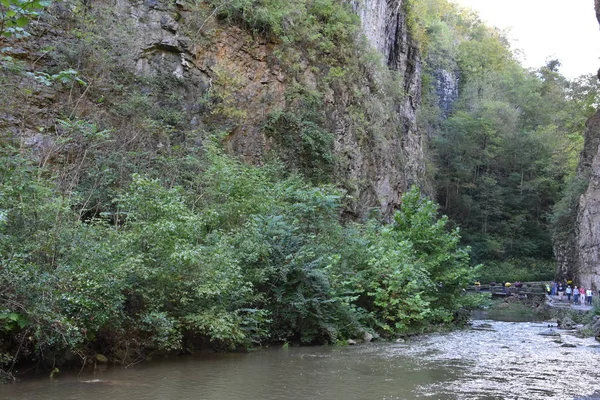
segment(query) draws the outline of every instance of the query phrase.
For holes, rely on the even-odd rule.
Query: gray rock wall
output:
[[[403,7],[403,0],[364,0],[352,2],[361,19],[362,29],[371,44],[380,52],[390,68],[399,72],[404,87],[405,99],[395,107],[401,123],[401,136],[391,142],[392,147],[387,149],[381,149],[392,157],[401,158],[403,174],[397,174],[398,168],[392,168],[388,165],[380,170],[386,172],[377,176],[378,185],[376,190],[384,196],[379,196],[382,208],[387,214],[400,203],[400,196],[404,190],[414,184],[425,186],[423,177],[425,172],[425,167],[422,144],[422,138],[417,126],[416,113],[421,104],[421,93],[422,63],[418,45],[411,37]]]
[[[401,11],[402,0],[361,0],[359,1],[352,1],[352,6],[361,19],[362,30],[371,45],[379,51],[387,61],[390,57],[391,50],[396,37],[397,26],[396,24],[397,18]]]
[[[385,138],[364,137],[364,133],[354,131],[345,111],[351,105],[345,93],[337,91],[325,96],[325,107],[332,129],[336,134],[335,151],[337,162],[336,176],[356,186],[349,192],[356,200],[350,210],[357,215],[363,215],[372,207],[380,208],[385,216],[389,216],[400,203],[402,194],[413,184],[423,184],[425,167],[421,138],[417,128],[416,113],[421,103],[421,79],[422,65],[417,44],[411,38],[402,7],[402,0],[365,0],[353,4],[361,19],[363,31],[369,42],[380,52],[390,68],[398,72],[405,95],[398,104],[381,104],[395,114],[380,122],[389,124]],[[251,38],[239,29],[219,27],[219,39],[209,49],[182,36],[170,12],[162,5],[168,1],[150,3],[138,1],[123,2],[125,14],[135,18],[142,39],[135,67],[140,74],[147,74],[161,68],[186,81],[194,93],[212,83],[219,68],[226,68],[239,76],[247,77],[235,94],[238,107],[247,111],[248,118],[232,130],[227,140],[229,149],[252,163],[260,163],[263,155],[270,145],[269,140],[261,132],[260,125],[268,113],[285,105],[286,75],[266,60],[276,46]],[[316,89],[315,78],[310,71],[310,65],[306,64],[303,83]],[[177,5],[181,18],[185,21],[185,6]],[[202,122],[203,116],[198,114],[193,120]]]
[[[570,271],[584,287],[591,287],[595,290],[600,289],[600,153],[599,149],[600,135],[600,111],[587,121],[584,149],[578,169],[578,175],[589,176],[589,182],[586,192],[580,197],[575,234],[575,246],[574,250],[575,260],[571,263],[570,268],[563,265],[562,268]]]
[[[580,284],[587,288],[591,287],[595,290],[600,289],[600,154],[597,154],[594,158],[591,171],[590,181],[587,191],[580,198],[580,208],[577,221],[578,231],[577,247],[578,255],[578,274]]]
[[[436,69],[432,74],[434,81],[433,83],[438,102],[438,105],[442,113],[442,118],[447,118],[451,112],[454,102],[459,98],[459,79],[453,72],[443,69]]]
[[[402,0],[362,0],[353,5],[361,18],[363,30],[369,41],[382,55],[384,62],[397,73],[403,96],[395,103],[371,88],[374,77],[364,77],[364,81],[353,83],[363,86],[365,97],[373,97],[370,119],[375,114],[378,128],[361,130],[353,122],[349,110],[359,104],[353,97],[351,88],[327,86],[313,71],[313,67],[307,59],[298,60],[300,73],[291,78],[274,55],[279,45],[234,26],[219,22],[209,8],[206,15],[195,15],[190,2],[183,0],[110,0],[91,4],[94,7],[106,7],[113,19],[115,28],[124,29],[124,53],[129,55],[124,66],[138,75],[148,77],[159,76],[178,81],[173,86],[173,93],[164,93],[165,98],[176,98],[190,129],[202,131],[204,126],[221,126],[228,135],[224,140],[227,149],[250,163],[261,164],[265,154],[273,144],[265,135],[262,128],[270,113],[286,108],[286,91],[296,78],[305,86],[323,93],[323,106],[328,126],[336,135],[334,147],[336,161],[335,178],[348,189],[354,200],[349,211],[359,216],[365,215],[370,208],[380,208],[387,217],[399,206],[402,194],[413,184],[422,184],[424,177],[424,160],[420,134],[417,129],[416,113],[421,101],[421,61],[418,47],[411,37],[402,8]],[[202,102],[218,89],[220,84],[222,95],[228,97],[221,102],[231,110],[208,111]],[[203,37],[202,31],[211,32]]]
[[[596,290],[600,289],[600,147],[600,110],[586,122],[584,147],[577,172],[578,176],[585,178],[589,177],[589,183],[587,189],[580,198],[577,215],[577,221],[574,234],[573,249],[565,248],[562,254],[558,254],[558,276],[573,276],[584,287]],[[600,0],[595,0],[596,16],[600,23]],[[567,256],[560,257],[563,253]]]

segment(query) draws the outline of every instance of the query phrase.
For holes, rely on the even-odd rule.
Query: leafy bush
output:
[[[377,222],[342,225],[339,217],[344,194],[331,186],[313,186],[298,176],[284,176],[280,166],[252,167],[226,155],[208,140],[205,145],[204,171],[186,186],[167,187],[159,179],[133,174],[130,184],[114,199],[116,211],[82,222],[71,204],[41,170],[10,147],[3,147],[0,175],[2,255],[0,280],[4,289],[0,294],[0,353],[6,355],[5,365],[12,365],[12,360],[44,356],[60,359],[67,349],[84,357],[98,351],[122,362],[155,351],[171,351],[188,347],[199,339],[218,348],[255,345],[267,341],[333,343],[372,330],[393,333],[426,328],[432,324],[451,321],[462,304],[461,288],[472,279],[466,249],[458,248],[458,231],[446,231],[447,218],[438,219],[436,206],[413,189],[403,197],[403,206],[390,225]],[[23,351],[11,353],[24,337],[29,338]]]
[[[212,4],[220,17],[241,23],[256,33],[280,40],[285,43],[308,43],[316,46],[322,51],[331,51],[341,42],[346,42],[353,39],[358,29],[359,20],[346,3],[336,0],[295,0],[291,1],[271,0],[230,0],[224,1],[210,0]]]
[[[394,215],[394,223],[381,228],[376,232],[369,250],[370,258],[368,268],[361,278],[365,280],[382,328],[389,332],[401,332],[427,324],[452,321],[455,311],[461,308],[462,289],[470,282],[476,270],[469,265],[468,249],[459,247],[460,237],[457,230],[447,231],[448,217],[437,218],[437,206],[432,201],[421,198],[419,190],[414,187],[402,197],[402,209]]]

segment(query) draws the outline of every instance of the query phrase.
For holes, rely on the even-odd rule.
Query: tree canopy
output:
[[[598,82],[590,75],[570,82],[559,73],[560,61],[551,60],[536,70],[527,70],[518,62],[502,32],[486,26],[474,15],[444,0],[417,0],[418,22],[428,38],[426,47],[427,73],[433,76],[425,81],[432,82],[441,69],[458,78],[458,97],[453,100],[450,113],[441,119],[436,109],[439,101],[434,85],[425,86],[425,103],[420,122],[428,137],[438,201],[444,211],[462,230],[464,243],[472,246],[474,259],[487,265],[490,278],[501,265],[537,265],[544,262],[548,265],[546,274],[527,273],[527,267],[521,272],[530,277],[552,277],[553,263],[550,215],[574,173],[583,142],[583,126],[597,104]]]

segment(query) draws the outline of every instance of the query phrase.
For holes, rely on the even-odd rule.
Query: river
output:
[[[492,320],[476,320],[473,329],[417,337],[402,343],[376,343],[344,347],[307,347],[273,348],[249,353],[209,354],[148,362],[129,369],[115,368],[81,374],[66,374],[54,379],[33,379],[0,387],[0,399],[72,400],[140,400],[145,399],[210,400],[259,399],[272,400],[355,399],[359,400],[424,399],[567,399],[600,398],[600,347],[593,338],[582,339],[561,331],[562,343],[554,342],[557,338],[538,335],[548,327],[544,322],[512,322]],[[577,347],[561,347],[566,343]]]

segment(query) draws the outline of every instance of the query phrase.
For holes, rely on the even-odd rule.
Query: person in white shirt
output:
[[[586,292],[586,302],[588,305],[592,305],[592,297],[593,293],[591,289],[587,289]]]

